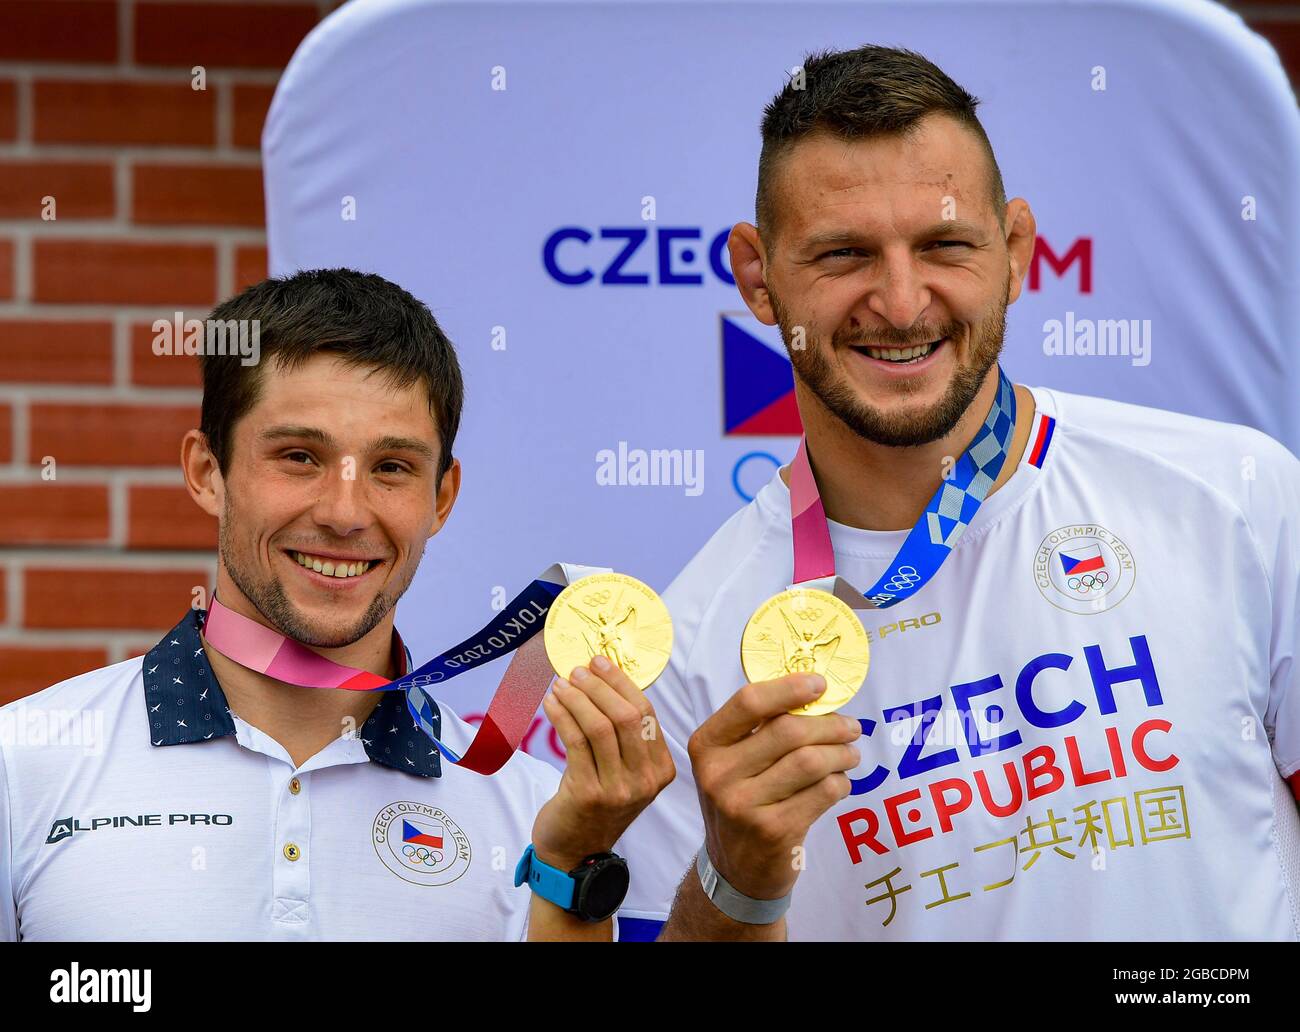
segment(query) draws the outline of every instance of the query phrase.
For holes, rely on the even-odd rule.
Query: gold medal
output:
[[[794,587],[771,597],[756,610],[747,623],[741,640],[741,661],[746,678],[751,682],[767,681],[797,673],[818,673],[826,679],[827,689],[817,700],[788,712],[797,715],[817,715],[836,711],[853,697],[865,679],[870,661],[868,635],[853,610],[837,597],[823,590]]]
[[[544,627],[544,644],[553,669],[566,679],[576,666],[586,666],[595,655],[603,655],[618,666],[643,691],[653,683],[666,666],[672,650],[673,632],[670,614],[655,590],[633,577],[611,572],[586,576],[566,587],[551,604]]]

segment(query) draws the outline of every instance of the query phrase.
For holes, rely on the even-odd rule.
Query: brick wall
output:
[[[0,0],[0,704],[82,671],[135,656],[153,644],[189,605],[192,587],[214,581],[215,523],[189,500],[178,471],[180,437],[198,422],[199,389],[194,359],[153,355],[151,325],[155,318],[203,318],[212,304],[266,274],[259,148],[261,126],[280,70],[306,32],[337,3],[332,0],[157,2],[150,0]],[[1278,48],[1296,81],[1300,72],[1300,2],[1241,5],[1238,9]],[[194,66],[204,68],[206,90],[193,89]],[[46,456],[55,460],[55,479],[41,477]],[[54,200],[53,220],[43,219],[47,197]]]
[[[156,318],[204,318],[212,303],[265,276],[266,256],[259,147],[261,127],[279,74],[300,40],[335,3],[295,0],[271,2],[153,2],[149,0],[0,0],[0,704],[79,672],[141,654],[185,611],[194,586],[214,583],[216,524],[189,499],[178,471],[180,437],[198,423],[199,383],[195,358],[153,355],[151,325]],[[195,89],[194,67],[202,66],[206,89]],[[54,460],[54,478],[41,476],[49,457]]]

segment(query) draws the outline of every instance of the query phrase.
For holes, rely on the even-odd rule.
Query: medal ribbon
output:
[[[284,682],[307,687],[369,691],[402,690],[413,719],[447,760],[487,776],[498,771],[520,745],[554,676],[540,633],[551,605],[567,584],[602,569],[559,563],[541,573],[481,630],[413,671],[393,681],[327,659],[302,644],[220,604],[214,595],[203,628],[203,638],[217,651],[242,666]],[[460,756],[438,739],[433,720],[433,700],[426,689],[512,652],[513,656],[468,749]]]
[[[971,443],[955,464],[952,479],[945,479],[881,577],[868,591],[859,593],[836,575],[834,555],[825,512],[808,457],[805,435],[791,465],[790,482],[795,585],[820,580],[827,582],[826,588],[857,609],[890,607],[914,595],[933,577],[970,524],[1001,471],[1009,451],[1015,427],[1016,405],[1014,388],[999,365],[998,390],[987,415]]]

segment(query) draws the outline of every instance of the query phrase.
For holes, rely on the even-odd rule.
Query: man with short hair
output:
[[[755,224],[736,225],[728,242],[736,286],[756,318],[779,326],[791,358],[805,437],[794,460],[712,536],[664,594],[676,624],[675,655],[654,691],[663,728],[687,749],[704,820],[681,803],[692,777],[678,752],[681,776],[629,831],[627,850],[652,869],[688,871],[662,937],[857,939],[1296,939],[1300,869],[1294,789],[1300,781],[1300,463],[1279,444],[1252,429],[1009,382],[999,367],[1007,306],[1018,300],[1035,241],[1035,219],[1025,199],[1005,200],[1001,176],[971,96],[931,62],[909,51],[869,46],[815,55],[765,109]],[[833,606],[818,595],[786,612],[791,634],[767,624],[752,653],[768,657],[822,650],[831,674],[863,628],[870,641],[870,670],[838,713],[791,715],[810,699],[795,687],[803,675],[747,685],[740,641],[751,613],[792,584],[821,588],[852,604],[848,623],[829,633]],[[674,885],[636,884],[626,907],[646,918],[667,915]]]
[[[464,391],[455,352],[425,304],[381,277],[339,269],[305,272],[255,285],[216,308],[211,319],[258,327],[261,361],[245,366],[241,354],[204,350],[201,428],[185,434],[180,458],[190,495],[220,522],[216,595],[209,607],[192,609],[145,655],[75,677],[0,709],[0,940],[359,939],[608,939],[628,873],[608,851],[633,818],[674,775],[663,740],[640,733],[655,714],[645,695],[602,656],[557,682],[543,704],[569,754],[564,776],[520,752],[489,776],[460,765],[493,750],[498,764],[510,752],[485,724],[481,735],[420,689],[444,676],[411,675],[411,656],[393,627],[396,603],[411,584],[428,541],[448,520],[460,488],[460,462],[452,456]],[[104,735],[89,743],[54,727],[67,714],[93,714]]]

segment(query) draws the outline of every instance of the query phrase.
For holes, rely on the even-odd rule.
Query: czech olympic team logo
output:
[[[376,817],[373,827],[373,840],[377,855],[389,870],[413,884],[432,886],[449,884],[463,875],[469,866],[472,854],[468,838],[461,828],[440,808],[410,801],[398,801],[384,808]]]
[[[1132,553],[1124,542],[1105,528],[1097,525],[1071,525],[1054,531],[1046,537],[1038,549],[1034,561],[1034,579],[1042,595],[1054,605],[1069,612],[1085,615],[1102,612],[1114,607],[1128,595],[1136,578]]]

